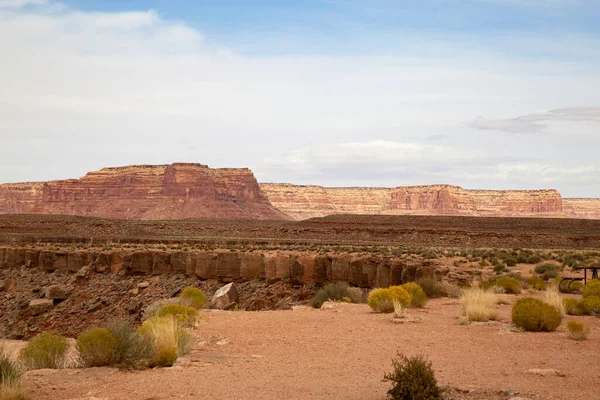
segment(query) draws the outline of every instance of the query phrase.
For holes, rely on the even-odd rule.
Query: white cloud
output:
[[[0,9],[5,8],[20,8],[31,5],[43,5],[47,4],[47,0],[0,0]]]
[[[600,107],[575,107],[571,108],[556,109],[545,112],[529,114],[512,119],[492,120],[480,117],[468,124],[475,129],[504,131],[511,133],[530,133],[542,131],[547,126],[539,122],[548,121],[591,121],[600,122]]]

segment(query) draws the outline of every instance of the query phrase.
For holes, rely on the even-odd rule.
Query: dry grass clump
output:
[[[60,335],[48,333],[40,333],[29,341],[25,347],[20,352],[19,357],[24,367],[30,370],[39,369],[59,369],[65,367],[66,356],[69,348],[69,344],[67,339]]]
[[[15,361],[9,357],[8,353],[0,345],[0,400],[28,400],[27,396],[20,387],[21,370]]]
[[[396,299],[395,299],[393,300],[392,301],[394,310],[393,313],[393,318],[397,318],[400,319],[405,317],[404,309],[401,302]]]
[[[6,384],[0,384],[0,400],[29,400],[29,398],[21,387],[19,383],[8,383]]]
[[[180,304],[182,298],[169,298],[167,299],[160,299],[152,303],[145,308],[142,317],[142,321],[149,319],[155,315],[158,310],[165,306],[173,304]]]
[[[439,287],[441,291],[446,297],[453,298],[460,298],[461,295],[463,291],[464,290],[457,285],[448,282],[443,281],[439,283]]]
[[[117,322],[109,323],[106,327],[114,336],[117,340],[116,354],[114,363],[120,367],[127,369],[135,369],[144,367],[147,363],[147,360],[152,356],[153,344],[150,339],[139,334],[132,324],[127,321],[123,320]]]
[[[570,321],[567,326],[569,331],[569,336],[573,339],[579,341],[587,339],[589,334],[590,330],[589,326],[579,322],[574,321]]]
[[[181,324],[177,318],[171,315],[162,317],[156,316],[149,319],[143,323],[139,330],[140,334],[152,340],[153,345],[153,354],[150,363],[150,367],[171,367],[178,357],[188,352],[189,348],[190,335]]]
[[[496,319],[498,315],[497,306],[499,299],[498,294],[479,288],[471,288],[469,289],[465,289],[459,299],[462,306],[464,315],[469,322],[484,322]]]
[[[544,293],[543,301],[557,309],[563,318],[566,314],[566,309],[565,304],[556,286],[548,286]]]

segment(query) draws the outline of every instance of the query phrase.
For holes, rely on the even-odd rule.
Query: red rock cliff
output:
[[[287,217],[272,206],[262,193],[253,173],[248,169],[212,169],[200,164],[177,163],[170,165],[142,165],[104,169],[89,173],[82,178],[38,183],[0,184],[0,213],[63,214],[92,216],[110,218],[143,219],[224,218],[283,219]]]
[[[325,188],[317,186],[300,186],[285,184],[261,184],[261,189],[273,205],[296,220],[335,214],[377,214],[400,215],[447,215],[492,216],[557,217],[565,217],[561,196],[556,190],[505,191],[465,190],[457,186],[445,185],[434,185],[388,188]]]

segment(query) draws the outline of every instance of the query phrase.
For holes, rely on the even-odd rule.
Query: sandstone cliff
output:
[[[38,183],[0,184],[0,213],[57,214],[92,216],[110,218],[143,219],[224,218],[283,219],[287,217],[272,206],[262,193],[253,173],[248,169],[212,169],[200,164],[175,163],[170,165],[145,165],[111,168],[89,173],[82,178]]]
[[[538,217],[565,217],[561,195],[555,190],[502,191],[466,190],[456,186],[446,185],[434,185],[388,188],[326,188],[318,186],[301,186],[286,184],[261,184],[262,191],[273,205],[291,217],[297,220],[336,214],[425,215],[503,216]]]
[[[600,219],[600,199],[580,198],[574,198],[572,199],[563,199],[563,206],[565,213],[569,218],[592,219]]]

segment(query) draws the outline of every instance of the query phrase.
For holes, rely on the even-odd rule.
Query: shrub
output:
[[[3,347],[0,346],[0,387],[9,385],[14,384],[18,382],[21,375],[21,371],[16,362],[13,361]]]
[[[347,295],[351,300],[352,304],[353,303],[359,304],[364,302],[363,299],[363,291],[361,288],[355,287],[348,287],[347,291]]]
[[[583,291],[583,297],[585,298],[591,296],[596,296],[600,297],[600,280],[594,280],[589,282],[588,282]]]
[[[570,337],[574,339],[579,341],[587,339],[589,334],[590,330],[589,326],[579,322],[574,321],[570,321],[567,326],[569,331]]]
[[[542,274],[547,271],[552,270],[557,270],[560,268],[557,264],[547,262],[547,263],[540,264],[538,265],[534,268],[534,272],[538,274]]]
[[[556,286],[550,286],[545,290],[543,301],[547,304],[552,306],[560,312],[561,318],[565,316],[566,312],[565,306],[562,298]]]
[[[335,283],[328,284],[318,290],[314,297],[310,300],[310,305],[315,308],[320,308],[324,302],[330,300],[337,301],[341,301],[343,298],[348,296],[348,285],[344,282],[339,282]]]
[[[197,309],[203,309],[206,304],[206,298],[204,292],[198,288],[194,287],[187,287],[183,289],[180,295],[181,300],[181,304]]]
[[[520,282],[515,279],[511,277],[506,277],[506,276],[498,279],[494,282],[494,286],[505,288],[504,289],[506,293],[519,294],[522,290],[522,286]]]
[[[419,285],[413,282],[409,282],[401,285],[401,287],[407,291],[410,297],[410,300],[409,304],[414,307],[423,308],[428,300],[427,296]]]
[[[542,261],[542,259],[539,255],[535,254],[530,256],[527,258],[527,263],[530,264],[536,264]]]
[[[465,289],[460,297],[460,300],[463,311],[463,313],[469,322],[483,322],[496,319],[498,314],[496,306],[499,300],[499,296],[491,291],[487,291],[480,288],[473,288],[469,289]]]
[[[392,359],[393,372],[385,374],[383,381],[392,383],[392,387],[387,392],[388,398],[395,400],[431,400],[440,398],[440,391],[432,367],[431,362],[425,360],[423,356],[408,357],[398,352],[398,359]]]
[[[600,297],[596,296],[589,296],[584,298],[582,304],[586,314],[594,316],[600,316]]]
[[[440,284],[437,280],[429,278],[425,278],[417,281],[416,283],[419,285],[428,298],[438,298],[444,296],[444,292],[440,286]]]
[[[374,289],[369,295],[367,304],[376,312],[389,313],[394,312],[393,302],[394,298],[404,306],[408,305],[410,301],[410,296],[406,290],[399,286],[393,286],[385,289]]]
[[[507,267],[512,267],[517,265],[517,261],[516,259],[512,257],[509,257],[503,260]]]
[[[177,304],[171,304],[163,307],[158,310],[155,315],[159,317],[172,316],[176,317],[182,323],[187,326],[191,326],[194,324],[197,313],[197,309]]]
[[[187,353],[189,344],[190,335],[181,324],[179,320],[171,315],[162,317],[156,316],[145,321],[139,329],[140,334],[152,340],[153,346],[153,355],[150,362],[150,367],[164,367],[171,366],[179,356]]]
[[[564,305],[566,314],[569,315],[581,316],[586,314],[586,312],[583,306],[583,302],[573,298],[567,298],[563,300]]]
[[[21,350],[19,356],[21,361],[26,368],[31,370],[36,369],[59,369],[65,367],[65,359],[69,348],[69,344],[66,338],[60,335],[49,333],[40,333],[29,341],[25,347]]]
[[[559,273],[558,270],[548,270],[546,271],[540,275],[540,279],[546,281],[550,279],[554,279],[559,277]]]
[[[546,331],[551,332],[555,331],[562,321],[562,317],[560,313],[556,308],[537,299],[530,297],[517,300],[512,311],[512,322],[518,327],[527,331]]]
[[[176,298],[160,299],[152,303],[146,307],[143,313],[142,318],[142,322],[154,316],[159,309],[167,305],[176,304],[180,304],[181,298],[178,297]]]
[[[546,290],[546,282],[538,277],[534,276],[531,276],[531,277],[527,279],[527,282],[530,287],[537,290]]]
[[[130,322],[124,320],[116,322],[110,323],[106,327],[114,336],[117,340],[117,344],[115,360],[115,364],[119,365],[126,368],[140,368],[152,355],[153,345],[151,340],[139,334]]]
[[[462,289],[458,286],[454,284],[447,282],[440,282],[439,287],[443,294],[444,295],[451,298],[459,298],[462,293]]]
[[[82,364],[86,366],[100,366],[113,365],[117,359],[118,343],[117,339],[107,328],[94,328],[81,334],[77,339],[77,347]]]

